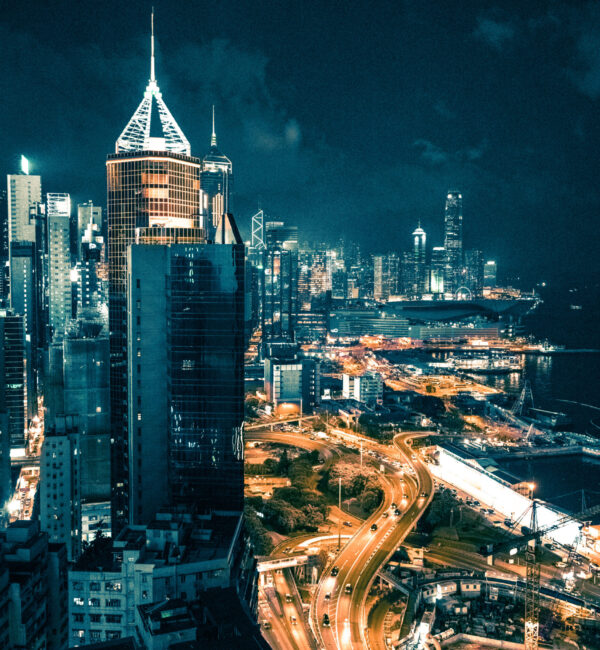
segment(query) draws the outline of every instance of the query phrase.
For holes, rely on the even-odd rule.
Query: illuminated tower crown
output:
[[[167,151],[190,155],[190,145],[162,98],[160,90],[156,82],[155,73],[154,34],[154,12],[151,16],[151,53],[150,78],[141,103],[116,142],[116,152],[145,151]],[[153,108],[153,99],[155,103],[163,136],[155,137],[151,136],[151,127]]]

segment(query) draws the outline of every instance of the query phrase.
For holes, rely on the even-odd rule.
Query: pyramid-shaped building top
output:
[[[135,151],[168,151],[187,155],[191,154],[190,144],[166,105],[156,81],[155,72],[153,14],[152,15],[151,48],[151,70],[150,79],[146,88],[143,99],[116,142],[116,153]],[[160,123],[160,129],[156,128],[158,124],[152,124],[154,114],[154,122],[157,116]],[[154,133],[163,133],[157,137]]]

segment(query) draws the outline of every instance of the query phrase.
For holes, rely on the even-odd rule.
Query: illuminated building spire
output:
[[[150,78],[142,100],[134,114],[116,142],[116,152],[141,151],[169,151],[189,155],[191,151],[189,143],[164,102],[162,95],[156,81],[155,72],[154,23],[154,11],[151,13],[151,45]],[[162,135],[158,137],[151,137],[151,124],[153,99],[156,104]]]
[[[212,110],[212,128],[211,143],[211,147],[216,147],[217,145],[217,141],[215,129],[215,108],[213,103]]]
[[[155,75],[155,58],[154,35],[154,7],[152,7],[151,20],[151,63],[150,82],[156,82]]]

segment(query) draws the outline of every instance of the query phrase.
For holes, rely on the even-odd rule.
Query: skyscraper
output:
[[[430,277],[430,292],[439,297],[443,296],[445,288],[444,287],[444,283],[446,260],[446,252],[444,247],[432,247]]]
[[[414,272],[415,294],[419,296],[429,291],[429,286],[427,274],[426,232],[421,228],[420,223],[412,234],[413,242],[413,260],[415,267]]]
[[[94,206],[91,200],[82,204],[78,204],[77,211],[77,243],[78,257],[81,258],[81,252],[82,242],[86,232],[91,224],[98,228],[92,228],[92,230],[97,230],[98,235],[102,236],[102,229],[103,225],[102,218],[102,208],[99,206]]]
[[[154,65],[154,36],[152,32],[150,76],[143,100],[116,143],[116,153],[107,157],[107,200],[109,287],[109,318],[111,363],[110,386],[112,446],[112,525],[116,533],[135,513],[128,510],[128,498],[134,486],[129,478],[132,453],[128,445],[137,429],[130,431],[129,407],[136,408],[139,395],[130,395],[131,385],[127,367],[132,365],[137,377],[137,337],[128,341],[127,274],[127,250],[133,244],[152,244],[156,245],[204,243],[200,183],[201,160],[190,155],[190,145],[165,104],[156,81]],[[166,350],[153,350],[156,366],[165,361]],[[142,317],[134,304],[135,320]],[[152,118],[157,112],[159,120]],[[162,479],[154,473],[157,481]]]
[[[489,287],[495,287],[497,283],[497,266],[496,262],[492,260],[487,260],[484,265],[484,286]]]
[[[9,229],[8,214],[7,189],[0,189],[0,298],[8,298],[7,265],[9,258]]]
[[[471,292],[472,297],[478,297],[482,295],[484,283],[484,260],[482,250],[472,249],[465,251],[465,263],[464,284]]]
[[[27,375],[24,325],[22,316],[9,310],[0,310],[0,379],[3,383],[3,389],[0,393],[4,395],[4,408],[0,407],[0,412],[5,411],[8,415],[8,432],[11,448],[23,448],[25,444],[25,435],[27,407]]]
[[[62,337],[66,326],[72,315],[71,266],[70,243],[70,223],[71,203],[69,194],[48,193],[47,199],[48,255],[49,295],[49,323],[53,338]]]
[[[460,286],[462,267],[462,194],[455,190],[449,190],[446,197],[444,223],[444,247],[446,251],[445,286],[445,292],[456,292]]]
[[[283,222],[268,222],[266,226],[266,248],[263,254],[264,281],[263,286],[262,333],[263,344],[273,340],[281,340],[294,341],[294,334],[295,318],[298,310],[297,306],[298,296],[298,232],[297,227],[291,226],[286,227]]]
[[[231,212],[231,196],[233,185],[232,162],[218,149],[215,127],[215,114],[213,105],[211,143],[209,151],[202,159],[202,167],[200,177],[201,188],[204,193],[206,202],[205,208],[206,212],[205,227],[208,241],[213,241],[218,226],[224,215]]]
[[[35,228],[30,222],[29,215],[30,207],[36,203],[41,202],[41,177],[37,175],[30,175],[28,163],[22,156],[21,174],[12,174],[7,176],[8,204],[8,241],[35,241]]]
[[[234,225],[235,241],[231,243],[174,244],[166,245],[132,245],[129,250],[128,326],[130,523],[150,523],[159,507],[166,505],[186,505],[201,512],[208,510],[241,510],[243,506],[243,452],[242,429],[243,418],[244,284],[244,245]]]

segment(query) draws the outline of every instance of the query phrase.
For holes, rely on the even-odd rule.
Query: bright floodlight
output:
[[[28,175],[29,173],[29,162],[27,158],[23,155],[21,155],[21,165],[20,163],[22,173]]]

